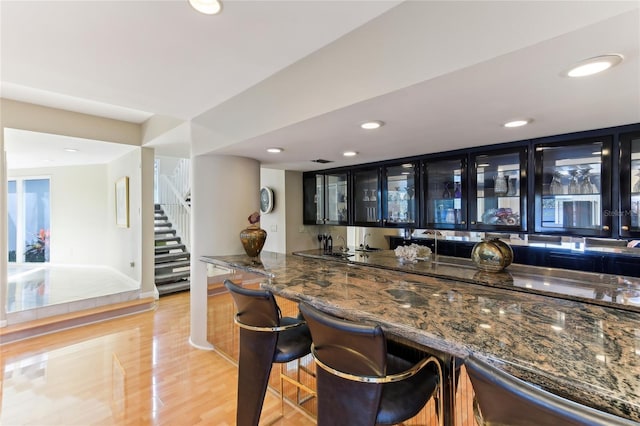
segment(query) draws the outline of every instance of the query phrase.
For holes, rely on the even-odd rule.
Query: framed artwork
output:
[[[115,197],[116,219],[116,226],[128,228],[129,226],[129,178],[127,176],[117,179],[115,186]]]

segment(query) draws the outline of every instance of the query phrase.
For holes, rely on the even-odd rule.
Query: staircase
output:
[[[190,254],[172,226],[160,205],[156,204],[155,207],[155,284],[158,290],[160,296],[178,292],[185,291],[190,289]]]

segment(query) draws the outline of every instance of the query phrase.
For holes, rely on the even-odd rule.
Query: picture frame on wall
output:
[[[125,176],[118,179],[115,184],[115,197],[116,219],[116,225],[120,227],[129,228],[129,177]]]

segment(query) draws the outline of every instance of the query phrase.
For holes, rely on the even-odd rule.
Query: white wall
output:
[[[116,269],[137,281],[141,281],[141,270],[140,265],[141,261],[142,231],[141,198],[141,155],[140,150],[135,150],[108,164],[104,189],[108,199],[106,228],[108,234],[106,240],[109,248],[105,254],[104,263]],[[125,176],[129,176],[129,228],[116,226],[115,203],[115,184],[118,179]]]
[[[107,189],[107,165],[78,166],[9,170],[7,178],[28,177],[50,177],[51,230],[50,245],[50,262],[58,264],[78,264],[95,265],[102,264],[107,250],[107,214],[108,208]]]
[[[260,227],[267,232],[267,238],[263,250],[280,253],[287,253],[287,218],[286,211],[287,201],[285,193],[285,176],[284,171],[280,170],[260,168],[260,185],[268,187],[272,189],[274,194],[274,207],[271,213],[261,215],[260,223]],[[256,197],[259,197],[259,191],[256,191]]]

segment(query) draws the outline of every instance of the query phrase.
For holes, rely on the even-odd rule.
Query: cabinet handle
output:
[[[608,231],[610,229],[609,226],[605,226],[607,225],[603,226],[603,230]]]
[[[471,224],[474,225],[477,223],[474,221],[472,221]]]
[[[461,221],[460,224],[464,225],[466,222],[465,221]]]
[[[622,225],[622,230],[627,231],[629,230],[629,227],[625,225],[623,227]]]

